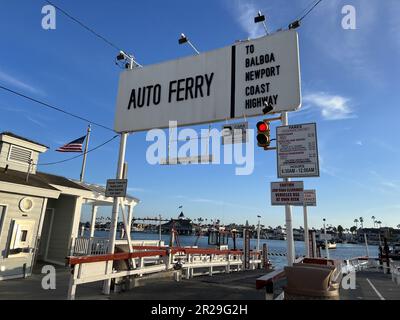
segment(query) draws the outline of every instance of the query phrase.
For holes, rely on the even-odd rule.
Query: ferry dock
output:
[[[176,274],[182,271],[168,271],[132,279],[130,288],[118,287],[108,295],[101,294],[102,281],[98,282],[85,283],[79,286],[75,299],[80,300],[281,300],[285,299],[283,292],[288,283],[281,270],[254,269],[229,273],[222,273],[211,275],[203,275],[189,278],[181,277],[177,278]],[[41,285],[45,275],[41,273],[41,266],[37,266],[33,271],[32,276],[25,279],[14,279],[0,283],[0,300],[63,300],[67,299],[70,284],[71,272],[69,268],[56,266],[56,288],[52,290],[44,290]],[[340,285],[338,300],[397,300],[400,295],[400,286],[398,280],[398,275],[386,273],[375,266],[365,265],[355,272],[355,288],[345,289]],[[268,295],[268,285],[258,285],[261,278],[273,285],[273,297]],[[305,299],[304,295],[301,299],[312,300],[320,300],[325,298],[319,297],[309,297]]]

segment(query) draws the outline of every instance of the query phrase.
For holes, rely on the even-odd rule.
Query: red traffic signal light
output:
[[[257,123],[257,128],[258,132],[264,132],[269,131],[269,124],[267,122],[261,121]]]
[[[270,126],[268,121],[266,120],[265,120],[257,123],[257,138],[258,146],[265,148],[269,147],[270,145],[271,140],[270,139]]]

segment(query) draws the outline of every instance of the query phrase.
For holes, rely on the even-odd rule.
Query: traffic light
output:
[[[270,135],[270,125],[268,120],[264,120],[257,123],[257,138],[258,146],[262,147],[265,149],[269,147],[271,142]]]

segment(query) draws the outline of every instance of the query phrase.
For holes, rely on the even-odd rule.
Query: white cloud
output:
[[[32,85],[25,82],[5,72],[0,70],[0,80],[4,81],[8,84],[23,90],[28,91],[32,93],[41,95],[45,95],[45,93],[41,90]]]
[[[363,146],[363,142],[361,141],[356,141],[355,144],[359,146]]]
[[[247,32],[249,38],[253,39],[261,36],[265,34],[265,31],[260,23],[255,25],[254,21],[254,17],[258,14],[259,8],[255,6],[255,4],[251,2],[241,1],[235,1],[234,6],[235,16],[242,29]]]
[[[310,107],[318,108],[321,113],[322,117],[326,120],[339,120],[352,118],[356,117],[349,103],[351,99],[338,95],[332,95],[322,92],[317,93],[306,94],[303,98],[303,102],[310,105],[305,107]]]

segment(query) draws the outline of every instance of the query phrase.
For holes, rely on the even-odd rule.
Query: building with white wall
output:
[[[104,187],[92,184],[77,182],[61,176],[39,172],[36,165],[39,160],[40,154],[49,150],[46,146],[8,132],[2,132],[0,136],[0,280],[24,277],[29,276],[32,272],[33,267],[37,261],[65,265],[65,258],[73,252],[75,241],[78,236],[82,205],[89,203],[92,207],[92,223],[96,218],[98,206],[111,206],[114,198],[105,198]],[[133,209],[140,201],[136,198],[129,196],[125,198],[125,204],[129,209],[129,216],[133,216]],[[89,235],[94,237],[94,222]]]

